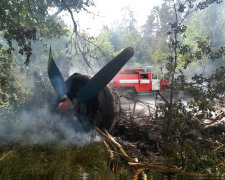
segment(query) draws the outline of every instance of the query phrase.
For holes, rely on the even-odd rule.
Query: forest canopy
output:
[[[12,45],[13,41],[17,42],[20,54],[26,54],[27,58],[26,60],[26,64],[29,64],[29,59],[32,53],[31,47],[31,43],[39,39],[46,38],[50,38],[59,37],[66,33],[65,25],[63,25],[62,19],[56,17],[62,12],[65,11],[73,12],[78,12],[82,10],[87,10],[88,7],[94,5],[91,0],[61,0],[63,1],[55,0],[2,0],[0,3],[0,31],[4,33],[4,38],[9,46],[9,51],[14,49]],[[56,9],[56,13],[50,15],[49,11],[52,9]]]

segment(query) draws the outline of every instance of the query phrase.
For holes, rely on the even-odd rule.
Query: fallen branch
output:
[[[174,166],[172,167],[168,167],[164,164],[160,163],[142,162],[139,162],[137,158],[133,158],[129,157],[122,147],[122,145],[117,142],[116,141],[108,132],[107,130],[103,130],[106,132],[102,132],[99,128],[96,127],[95,129],[99,134],[101,136],[107,141],[109,141],[114,147],[114,151],[111,150],[108,144],[104,141],[103,141],[105,145],[107,150],[110,154],[111,161],[114,161],[119,162],[120,159],[124,159],[129,166],[134,170],[134,174],[132,177],[132,179],[137,179],[139,174],[142,173],[143,177],[145,177],[144,171],[147,170],[149,170],[153,172],[164,173],[169,174],[173,174],[178,173],[195,176],[202,176],[202,174],[194,173],[190,173],[183,170],[182,171],[182,167],[178,167]],[[115,156],[116,154],[117,156],[117,157]]]

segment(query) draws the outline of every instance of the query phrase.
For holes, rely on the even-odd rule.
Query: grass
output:
[[[85,173],[92,175],[98,172],[106,172],[111,173],[108,167],[109,154],[108,153],[103,145],[99,143],[94,143],[82,147],[70,146],[60,146],[54,147],[54,145],[50,146],[39,146],[41,145],[25,146],[17,145],[9,149],[5,149],[0,158],[0,179],[7,179],[13,175],[21,176],[25,177],[30,176],[50,176],[50,179],[69,179],[77,177]]]

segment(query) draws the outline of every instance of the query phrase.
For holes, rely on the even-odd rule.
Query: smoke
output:
[[[17,114],[15,119],[5,119],[10,116],[5,116],[5,118],[1,118],[0,123],[0,143],[20,143],[25,145],[30,144],[45,144],[54,143],[62,145],[77,145],[81,146],[87,144],[90,140],[91,136],[93,136],[95,132],[93,131],[88,133],[83,130],[81,125],[77,119],[71,116],[69,117],[64,117],[58,114],[53,113],[49,111],[48,105],[44,105],[43,107],[34,106],[26,110],[23,110]],[[1,114],[6,113],[1,110]]]
[[[13,144],[18,143],[26,145],[33,144],[53,144],[51,143],[62,145],[77,145],[81,146],[86,144],[93,140],[99,140],[99,138],[94,130],[87,132],[83,130],[82,126],[79,122],[78,117],[72,115],[68,117],[63,116],[56,113],[53,107],[57,99],[54,94],[54,91],[48,77],[46,70],[47,69],[46,56],[45,59],[41,59],[37,62],[38,66],[32,64],[28,69],[18,64],[13,71],[14,80],[10,82],[11,86],[8,86],[9,92],[4,92],[7,96],[5,101],[0,103],[0,105],[5,105],[0,107],[0,144]],[[42,75],[41,77],[37,77],[33,74],[38,68],[42,72],[36,76]],[[64,73],[67,69],[62,66],[60,70]],[[38,63],[43,60],[46,63]],[[94,135],[98,139],[93,139]],[[37,52],[36,56],[40,54]]]
[[[221,66],[224,66],[224,63],[222,62],[216,61],[218,62],[200,62],[193,64],[190,65],[184,72],[184,73],[186,76],[188,80],[192,80],[191,79],[195,74],[199,75],[202,74],[205,78],[209,77],[214,73],[215,73],[217,68]]]

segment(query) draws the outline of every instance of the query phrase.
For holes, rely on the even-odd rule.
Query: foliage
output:
[[[81,10],[86,10],[87,6],[88,7],[94,4],[91,0],[79,0],[75,1],[67,0],[60,1],[54,0],[40,0],[10,0],[12,1],[4,0],[0,1],[0,31],[4,32],[4,37],[7,41],[9,47],[8,51],[9,53],[14,49],[13,45],[13,41],[16,41],[19,47],[19,52],[21,55],[26,54],[26,59],[25,63],[28,65],[30,57],[32,53],[31,44],[36,41],[44,37],[49,38],[55,37],[59,37],[66,32],[63,26],[63,22],[55,17],[62,11],[69,10],[73,10],[77,12]],[[49,10],[56,7],[57,11],[55,15],[49,15]]]
[[[217,6],[225,6],[219,5],[222,1],[181,1],[175,2],[165,1],[161,7],[155,7],[148,20],[144,28],[146,33],[151,33],[151,38],[155,36],[156,42],[149,38],[149,43],[153,50],[154,63],[164,64],[171,84],[170,89],[170,94],[168,99],[162,96],[165,103],[161,108],[165,121],[165,131],[164,136],[168,139],[166,147],[170,155],[173,155],[173,160],[182,167],[189,171],[199,171],[210,166],[215,172],[218,165],[223,159],[220,153],[212,149],[214,154],[204,148],[207,146],[199,144],[204,142],[200,139],[196,139],[199,135],[190,131],[200,132],[203,126],[202,119],[210,116],[210,112],[214,111],[212,105],[212,101],[224,94],[225,90],[224,71],[224,60],[225,52],[223,35],[215,33],[215,22],[216,12],[212,13],[212,9],[205,12],[207,13],[196,14],[200,11],[209,7],[213,4],[217,4]],[[184,70],[195,67],[200,61],[205,61],[206,65],[211,61],[216,69],[212,74],[206,74],[201,73],[188,75]],[[168,26],[161,26],[160,10],[164,8],[162,7],[166,5],[168,10],[164,12],[168,17],[172,17],[168,22]],[[192,99],[188,104],[184,104],[180,98],[175,98],[175,94],[181,94],[182,91],[191,93]],[[168,37],[167,42],[168,48],[163,49],[161,45],[158,48],[156,44],[166,43],[166,35],[161,40],[159,34],[166,33]],[[216,26],[223,27],[223,13],[221,13],[220,21],[216,21]],[[199,17],[203,19],[199,24]],[[159,59],[164,57],[164,61]],[[221,9],[217,7],[217,10]]]
[[[122,22],[124,21],[123,17],[120,24],[119,22],[118,25],[114,25],[114,27],[110,29],[107,27],[103,28],[102,31],[103,32],[107,32],[107,36],[109,36],[103,41],[105,41],[113,47],[112,51],[114,55],[127,47],[133,47],[135,53],[131,60],[128,62],[128,66],[134,66],[135,63],[139,65],[140,66],[145,64],[149,65],[151,63],[150,56],[148,50],[147,44],[145,40],[133,25],[132,25],[135,21],[133,15],[131,19],[126,19],[126,22]],[[97,39],[102,36],[102,33],[101,33],[99,37],[97,37]]]
[[[164,1],[161,6],[155,6],[152,10],[150,15],[149,15],[145,25],[143,27],[143,36],[146,40],[148,44],[148,48],[151,55],[151,59],[153,60],[155,65],[159,65],[161,66],[165,64],[165,60],[166,56],[170,53],[170,50],[165,42],[167,41],[167,32],[169,27],[168,22],[170,22],[173,17],[172,11],[171,7],[167,1]]]
[[[211,144],[203,140],[204,141],[198,140],[201,142],[194,142],[194,143],[189,139],[177,139],[177,141],[176,142],[172,144],[171,148],[175,149],[173,152],[172,156],[174,159],[176,165],[183,167],[184,170],[188,171],[192,171],[199,172],[207,174],[222,174],[223,172],[222,168],[220,166],[222,156],[211,148]],[[205,148],[207,146],[210,148]]]
[[[2,71],[1,70],[0,77],[0,105],[1,109],[6,108],[14,109],[15,110],[19,108],[19,106],[25,102],[25,98],[29,95],[30,91],[29,90],[29,86],[24,82],[25,76],[23,75],[19,77],[12,74],[13,71],[16,74],[20,74],[20,68],[15,64],[16,60],[4,50],[0,50],[0,67]]]

